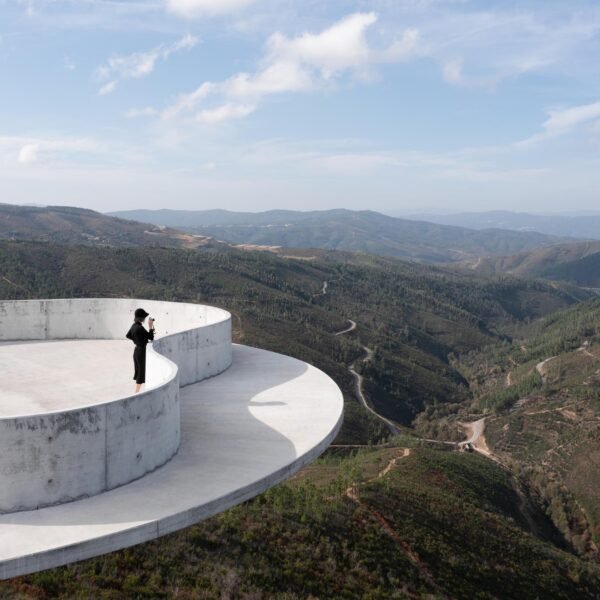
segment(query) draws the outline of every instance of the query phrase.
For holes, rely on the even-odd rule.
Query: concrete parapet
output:
[[[130,325],[134,309],[141,305],[156,318],[159,335],[153,345],[148,347],[147,370],[147,389],[142,393],[99,404],[90,404],[88,399],[82,399],[80,408],[0,418],[0,513],[28,510],[66,502],[112,489],[137,479],[167,462],[177,451],[180,441],[179,387],[200,381],[229,368],[232,358],[230,313],[220,309],[201,305],[130,299],[61,299],[54,300],[0,301],[0,340],[99,339],[122,339]],[[28,373],[22,382],[26,390],[26,377],[36,376]],[[99,356],[98,369],[103,367]]]

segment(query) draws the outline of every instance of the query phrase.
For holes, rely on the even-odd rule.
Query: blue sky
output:
[[[78,205],[105,211],[129,208],[225,208],[236,210],[347,208],[379,210],[393,215],[411,212],[504,209],[559,213],[600,208],[600,3],[593,1],[331,0],[0,0],[0,202]]]

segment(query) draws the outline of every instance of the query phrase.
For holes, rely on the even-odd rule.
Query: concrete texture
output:
[[[32,511],[0,515],[0,578],[4,579],[81,560],[162,536],[216,514],[263,491],[289,476],[320,454],[334,438],[342,421],[343,401],[341,392],[330,378],[315,368],[298,360],[254,348],[235,346],[233,366],[221,375],[181,389],[182,442],[178,454],[163,467],[131,483],[93,497],[58,506]]]
[[[0,342],[0,418],[13,417],[60,411],[102,403],[130,395],[134,387],[133,377],[132,344],[129,340],[53,340],[49,341],[11,342]]]
[[[7,415],[0,414],[0,513],[34,509],[97,494],[132,481],[161,466],[176,453],[180,442],[179,386],[219,374],[231,364],[231,317],[225,310],[206,306],[134,299],[67,299],[59,300],[0,301],[0,340],[6,340],[123,338],[132,321],[135,308],[142,305],[157,318],[158,339],[148,348],[147,367],[147,389],[142,393],[95,401],[83,392],[77,401],[78,388],[89,374],[72,374],[69,380],[60,364],[66,383],[72,387],[57,404],[72,403],[72,408],[54,406],[50,398],[40,400],[40,388],[36,381],[37,396],[30,403],[45,404],[45,409],[33,414],[29,408],[17,415],[13,405]],[[31,369],[23,369],[22,390],[27,391]],[[103,368],[104,356],[98,351],[94,357],[97,370]],[[14,378],[18,371],[15,367],[9,395],[15,393]],[[33,355],[40,350],[29,344],[28,349]],[[0,378],[0,397],[5,389]],[[70,360],[82,361],[78,355]]]

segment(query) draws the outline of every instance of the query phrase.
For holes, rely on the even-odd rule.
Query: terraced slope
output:
[[[600,300],[588,302],[543,320],[530,338],[491,349],[479,356],[471,355],[463,359],[463,372],[472,382],[482,408],[491,412],[486,424],[486,441],[496,456],[516,471],[535,489],[555,523],[580,553],[597,558],[600,539]]]

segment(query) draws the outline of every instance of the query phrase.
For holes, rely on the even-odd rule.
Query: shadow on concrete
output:
[[[294,441],[264,422],[271,418],[276,422],[282,418],[281,411],[287,410],[286,394],[290,393],[295,381],[307,372],[308,366],[299,360],[255,348],[234,346],[233,363],[229,369],[216,377],[181,388],[182,443],[178,454],[164,466],[136,481],[96,496],[39,510],[0,515],[0,542],[4,525],[45,528],[61,526],[72,527],[83,526],[87,528],[80,541],[93,543],[91,539],[142,526],[147,521],[160,521],[194,510],[199,516],[197,520],[215,513],[236,503],[236,494],[254,485],[260,487],[252,495],[270,487],[269,477],[294,463],[298,457]],[[209,512],[201,517],[204,504]],[[311,414],[304,414],[303,419],[310,420]],[[298,414],[297,405],[290,415]],[[261,412],[260,419],[251,413]]]

